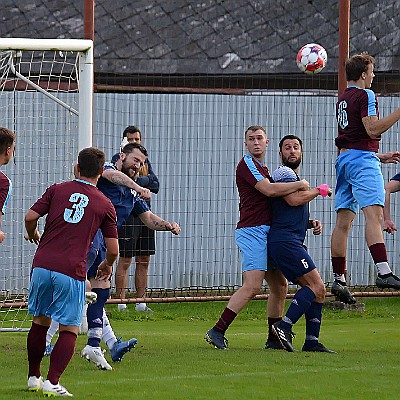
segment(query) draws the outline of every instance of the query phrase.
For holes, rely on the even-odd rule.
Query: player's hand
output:
[[[301,186],[300,190],[309,190],[309,182],[304,179],[303,179],[299,182],[302,183],[302,188]]]
[[[312,223],[313,234],[316,235],[320,235],[322,232],[322,222],[318,220],[313,220]]]
[[[139,186],[140,190],[137,190],[137,192],[140,198],[144,200],[150,200],[151,198],[151,193],[149,189],[145,188],[143,188]]]
[[[400,152],[386,152],[388,153],[381,154],[377,154],[378,158],[380,159],[381,163],[392,163],[396,164],[400,162]]]
[[[168,230],[175,235],[179,235],[181,231],[181,229],[179,225],[175,222],[168,222],[165,226],[167,231]]]
[[[393,221],[391,220],[385,220],[383,226],[383,231],[384,231],[390,234],[394,234],[395,231],[397,231],[397,229]]]
[[[2,231],[0,229],[0,243],[1,243],[5,240],[6,234]]]
[[[30,237],[27,232],[24,236],[24,238],[26,241],[30,241],[31,243],[35,243],[37,245],[39,244],[41,236],[37,229],[36,231],[35,229],[33,236],[31,237]]]
[[[329,186],[328,184],[323,184],[317,187],[319,193],[322,197],[331,196],[333,191],[332,190]]]
[[[110,279],[112,272],[112,265],[107,264],[107,260],[103,260],[98,267],[97,272],[95,279],[101,281],[106,281]]]

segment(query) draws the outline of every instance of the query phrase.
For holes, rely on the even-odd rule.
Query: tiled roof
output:
[[[213,75],[236,74],[262,74],[298,72],[295,62],[296,51],[305,43],[316,42],[324,46],[329,54],[326,72],[335,72],[337,68],[339,0],[228,0],[95,0],[95,72],[107,74],[207,74]],[[57,38],[83,38],[83,0],[2,0],[0,7],[0,37]],[[385,0],[379,2],[368,0],[352,0],[351,5],[351,53],[367,51],[378,58],[376,68],[381,71],[400,70],[400,5],[399,1]]]

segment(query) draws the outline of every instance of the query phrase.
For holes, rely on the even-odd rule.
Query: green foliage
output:
[[[230,350],[226,351],[216,350],[203,340],[204,333],[211,327],[227,303],[150,304],[154,311],[152,315],[136,313],[130,304],[127,312],[118,313],[115,306],[108,306],[109,317],[116,333],[124,338],[138,337],[138,347],[127,354],[121,363],[112,363],[113,371],[100,371],[78,356],[86,341],[84,336],[78,337],[75,355],[61,379],[61,383],[78,399],[130,400],[135,399],[195,400],[276,399],[377,399],[397,399],[400,386],[398,378],[400,371],[398,359],[400,352],[399,330],[400,326],[399,310],[400,298],[365,299],[366,312],[360,313],[324,309],[324,319],[320,339],[326,346],[335,350],[338,354],[318,354],[264,350],[267,329],[265,301],[253,301],[238,317],[227,332]],[[0,366],[3,379],[0,399],[29,399],[42,398],[39,394],[25,392],[27,367],[26,344],[26,333],[0,333]],[[295,326],[294,348],[300,350],[304,339],[304,319]],[[42,374],[46,373],[50,359],[44,358],[42,365]],[[107,351],[106,358],[110,359]]]

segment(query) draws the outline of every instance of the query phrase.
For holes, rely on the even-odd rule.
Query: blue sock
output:
[[[315,346],[318,342],[319,335],[321,326],[322,316],[322,308],[323,304],[313,301],[308,309],[305,313],[306,323],[306,335],[304,347],[307,348],[311,348]]]
[[[308,286],[304,286],[299,290],[296,293],[282,321],[283,327],[289,330],[300,318],[308,309],[316,297],[314,293]]]
[[[110,295],[110,289],[102,289],[96,288],[91,290],[97,294],[97,302],[88,305],[87,313],[88,331],[88,340],[87,344],[94,347],[99,347],[102,335],[103,317],[103,309],[107,300]]]

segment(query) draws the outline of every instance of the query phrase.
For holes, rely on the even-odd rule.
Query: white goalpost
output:
[[[73,166],[79,150],[92,145],[93,117],[93,44],[92,40],[68,39],[46,39],[0,38],[0,126],[7,127],[15,132],[17,136],[15,155],[15,165],[12,161],[2,169],[13,182],[13,189],[6,213],[2,218],[2,229],[6,234],[6,239],[0,246],[0,331],[20,331],[29,328],[26,309],[31,263],[36,246],[23,240],[24,230],[23,218],[26,212],[33,203],[45,190],[51,184],[71,179],[73,172]]]

